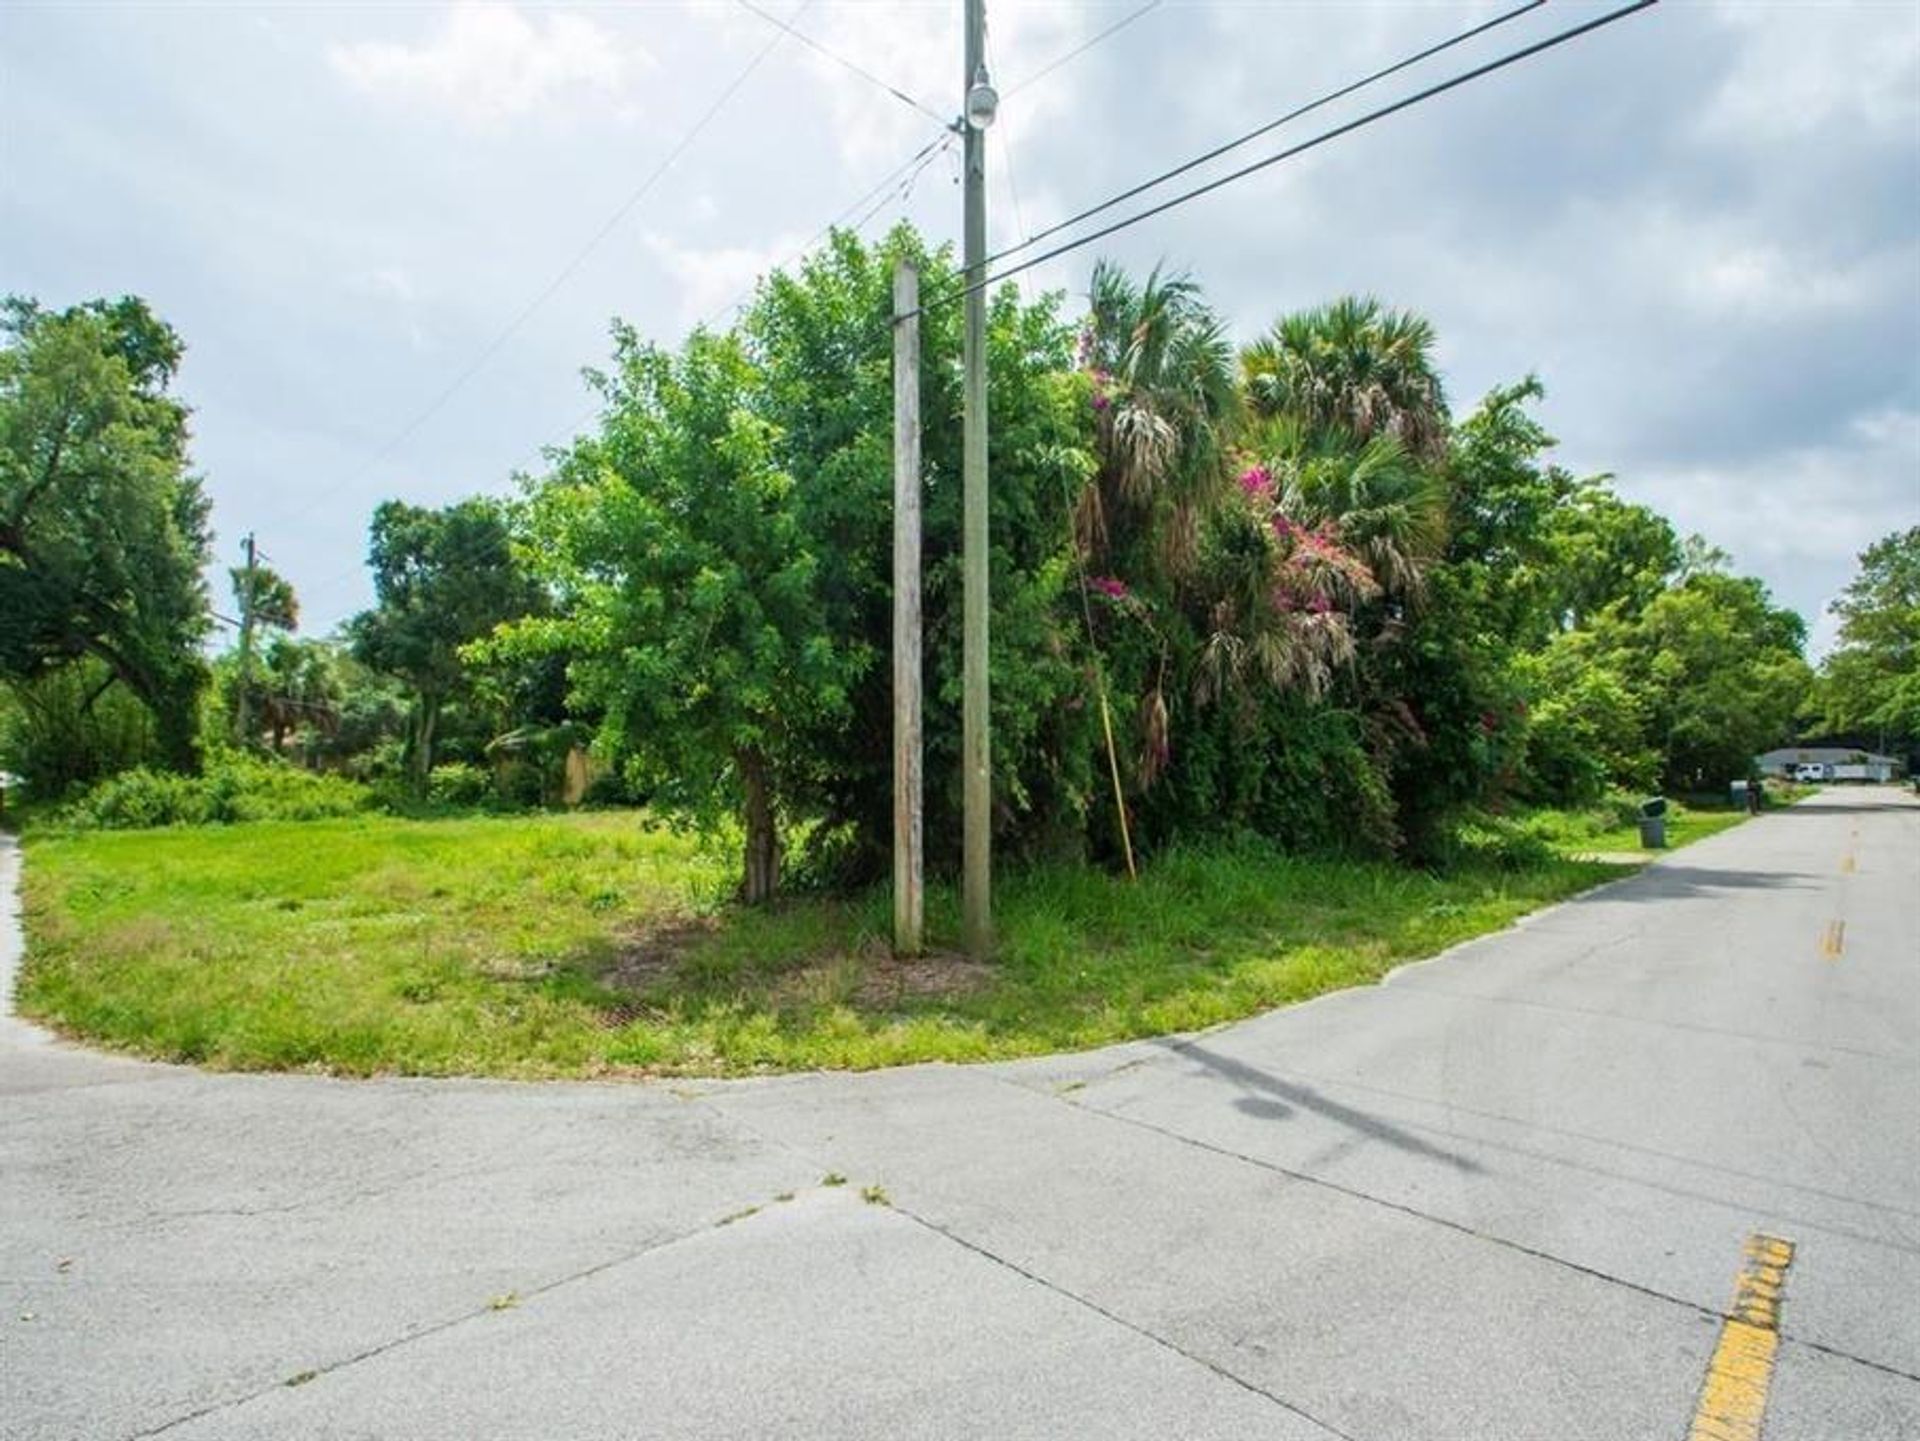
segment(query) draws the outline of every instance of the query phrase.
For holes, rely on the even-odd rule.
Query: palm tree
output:
[[[1435,332],[1426,320],[1411,313],[1386,309],[1374,298],[1344,297],[1328,305],[1283,317],[1264,338],[1243,351],[1241,362],[1248,403],[1257,416],[1294,415],[1317,434],[1343,433],[1361,445],[1380,435],[1394,438],[1417,460],[1432,463],[1443,457],[1449,425],[1443,389],[1432,359]]]
[[[1327,527],[1366,567],[1381,594],[1415,602],[1424,594],[1427,569],[1442,555],[1446,532],[1447,489],[1439,473],[1418,463],[1394,434],[1377,434],[1356,446],[1344,437],[1313,433],[1298,417],[1284,415],[1249,426],[1244,445],[1272,478],[1270,495],[1273,512],[1309,529]]]
[[[1232,352],[1222,321],[1207,307],[1195,282],[1183,275],[1165,275],[1157,268],[1140,284],[1104,260],[1095,267],[1090,286],[1090,311],[1082,341],[1082,360],[1095,382],[1094,404],[1099,413],[1099,471],[1079,506],[1082,549],[1093,554],[1123,555],[1150,532],[1160,532],[1161,560],[1176,575],[1192,561],[1199,511],[1220,489],[1230,425],[1239,407]]]

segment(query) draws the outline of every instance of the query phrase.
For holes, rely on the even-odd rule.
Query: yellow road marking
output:
[[[1746,1244],[1732,1308],[1724,1323],[1699,1396],[1687,1441],[1759,1441],[1779,1342],[1778,1320],[1786,1273],[1794,1254],[1793,1242],[1758,1232]]]
[[[1842,919],[1828,922],[1822,936],[1821,945],[1821,955],[1828,960],[1838,960],[1843,953],[1845,940],[1845,923]]]
[[[1840,870],[1842,874],[1851,874],[1855,872],[1856,866],[1856,856],[1849,852],[1841,861]]]

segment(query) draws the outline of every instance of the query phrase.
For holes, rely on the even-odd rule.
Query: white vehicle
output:
[[[1828,767],[1820,763],[1803,762],[1795,765],[1792,779],[1797,783],[1819,783],[1828,779]]]

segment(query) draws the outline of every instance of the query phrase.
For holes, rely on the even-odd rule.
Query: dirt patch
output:
[[[797,1006],[846,1005],[865,1012],[886,1012],[911,1001],[957,999],[985,989],[991,982],[994,968],[956,953],[941,953],[907,959],[895,959],[884,942],[874,938],[853,952],[824,957],[784,972],[772,981],[765,996],[769,1005],[779,1009]]]
[[[600,973],[598,980],[611,989],[637,995],[673,980],[683,959],[719,929],[717,919],[709,916],[680,916],[621,935],[617,953]]]
[[[855,1003],[863,1008],[879,1009],[918,999],[959,999],[981,992],[991,984],[995,970],[990,964],[949,952],[900,959],[887,955],[868,959],[854,993]]]

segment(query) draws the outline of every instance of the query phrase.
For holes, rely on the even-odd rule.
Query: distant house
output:
[[[1825,767],[1827,779],[1839,781],[1886,782],[1897,779],[1905,772],[1905,766],[1899,759],[1854,748],[1831,746],[1812,746],[1796,748],[1778,748],[1756,758],[1756,765],[1763,775],[1790,777],[1798,765],[1817,764]]]

